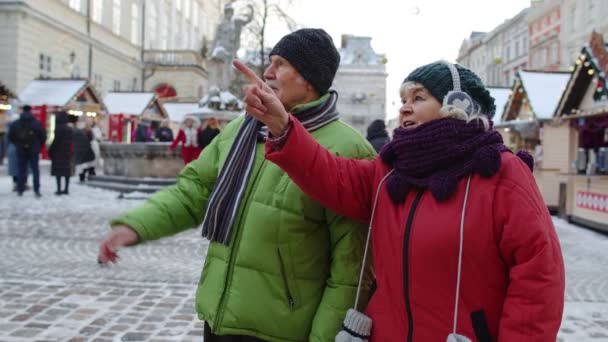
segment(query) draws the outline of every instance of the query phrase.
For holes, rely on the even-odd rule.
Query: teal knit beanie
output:
[[[453,82],[449,67],[443,62],[435,62],[419,67],[410,73],[403,82],[416,82],[422,84],[441,104],[445,96],[449,91],[453,90]],[[457,70],[460,78],[461,90],[467,93],[481,108],[482,113],[490,119],[494,116],[495,110],[494,98],[490,94],[479,77],[474,72],[459,65],[455,64]]]

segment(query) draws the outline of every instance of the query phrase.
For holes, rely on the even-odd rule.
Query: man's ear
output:
[[[305,84],[307,92],[311,93],[315,95],[315,97],[320,97],[320,95],[317,90],[313,87],[311,83],[304,79]]]

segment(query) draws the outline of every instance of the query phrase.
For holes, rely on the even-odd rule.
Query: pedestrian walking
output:
[[[390,141],[384,120],[375,120],[367,127],[367,139],[377,152],[379,153],[381,149],[384,145]]]
[[[555,341],[561,323],[564,301],[564,266],[559,242],[552,221],[531,171],[533,160],[525,151],[515,155],[504,146],[500,133],[492,129],[491,119],[495,110],[494,101],[478,76],[466,68],[446,62],[437,62],[418,67],[406,77],[400,89],[402,105],[399,114],[400,123],[391,142],[381,150],[380,157],[372,161],[360,161],[337,156],[318,144],[302,125],[280,105],[273,91],[262,83],[252,70],[237,62],[236,66],[248,76],[251,85],[246,86],[246,111],[267,125],[273,138],[266,143],[266,158],[281,167],[305,192],[331,210],[362,222],[370,222],[374,266],[377,288],[366,311],[373,323],[370,341]]]
[[[19,119],[12,124],[10,130],[9,139],[16,147],[16,151],[18,166],[18,173],[17,192],[20,197],[25,190],[28,169],[32,171],[34,192],[37,198],[41,198],[40,187],[39,158],[40,151],[46,140],[46,132],[42,125],[33,115],[31,111],[31,106],[24,105]]]
[[[90,129],[87,128],[84,122],[78,122],[77,127],[73,132],[74,155],[74,159],[76,167],[76,173],[78,174],[80,182],[85,182],[88,173],[89,176],[96,176],[95,168],[96,162],[95,153],[92,147],[92,142],[94,138],[93,133]]]
[[[19,118],[19,114],[13,114],[11,117],[11,122],[7,124],[7,130],[6,135],[4,138],[6,146],[7,153],[7,157],[8,169],[7,167],[8,174],[12,179],[13,183],[13,187],[12,191],[17,193],[18,185],[18,178],[19,174],[17,154],[17,147],[12,143],[11,143],[9,138],[10,134],[10,128],[11,124]],[[31,172],[30,168],[27,167],[25,183],[24,190],[26,191],[30,189],[30,187],[27,183],[28,176]]]
[[[229,123],[202,152],[199,158],[188,164],[180,173],[176,185],[156,194],[142,206],[112,220],[113,229],[100,243],[99,258],[102,263],[116,261],[118,248],[171,235],[202,224],[203,236],[210,241],[196,297],[198,316],[205,321],[205,342],[224,341],[333,341],[340,328],[345,314],[355,298],[359,274],[358,265],[363,256],[365,237],[363,226],[325,209],[302,193],[283,171],[263,161],[264,140],[268,139],[267,130],[249,115],[243,115]],[[336,106],[337,94],[330,88],[339,64],[340,56],[329,35],[321,29],[302,29],[284,36],[270,52],[270,64],[264,73],[265,82],[275,90],[281,104],[303,123],[317,141],[335,153],[343,156],[372,159],[376,154],[364,137],[340,120]],[[366,282],[364,298],[370,285]]]
[[[168,150],[174,150],[178,144],[181,144],[181,152],[184,163],[186,165],[192,161],[197,159],[202,149],[198,144],[198,136],[201,132],[199,119],[193,116],[186,116],[183,121],[180,129],[176,137],[173,141]]]
[[[73,151],[73,135],[72,128],[68,126],[68,115],[64,112],[59,112],[55,114],[55,129],[53,142],[51,144],[49,150],[49,155],[51,159],[51,175],[56,177],[57,189],[55,193],[57,195],[69,195],[69,181],[74,172]],[[64,178],[64,189],[61,188],[61,178]]]

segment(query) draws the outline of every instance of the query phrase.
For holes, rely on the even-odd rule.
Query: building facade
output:
[[[596,31],[604,36],[608,36],[608,2],[601,0],[563,0],[561,7],[564,13],[564,19],[562,22],[562,27],[560,41],[562,42],[561,47],[561,56],[562,68],[565,70],[574,64],[580,54],[582,47],[588,44],[591,32]]]
[[[509,86],[517,72],[527,67],[528,63],[528,28],[527,19],[528,9],[524,9],[514,17],[507,20],[488,33],[482,32],[472,32],[471,36],[462,43],[457,58],[457,62],[475,72],[485,84],[496,87]]]
[[[560,53],[561,45],[560,38],[562,19],[562,0],[533,1],[528,19],[530,44],[529,59],[530,69],[539,70],[554,71],[562,69],[561,57]]]
[[[339,94],[337,106],[343,120],[365,135],[367,127],[371,122],[377,119],[385,120],[386,110],[386,81],[387,75],[385,66],[386,60],[385,55],[376,53],[371,46],[371,38],[348,35],[343,35],[340,52],[341,60],[332,88],[336,90]]]
[[[487,58],[488,54],[486,50],[486,46],[484,43],[484,37],[486,36],[486,32],[477,32],[475,31],[471,33],[470,37],[462,42],[456,61],[459,64],[473,71],[486,83],[487,81],[487,70],[486,72]]]
[[[528,32],[528,9],[524,9],[512,18],[506,21],[502,27],[504,34],[502,57],[501,63],[503,76],[501,86],[510,86],[515,78],[518,71],[526,69],[528,66],[529,47]]]
[[[5,84],[18,93],[32,80],[38,78],[87,78],[101,95],[111,91],[133,91],[171,89],[175,98],[199,99],[206,86],[207,74],[202,53],[206,41],[211,41],[214,30],[220,19],[224,0],[26,0],[0,0],[0,41],[4,47],[0,52],[0,78]]]

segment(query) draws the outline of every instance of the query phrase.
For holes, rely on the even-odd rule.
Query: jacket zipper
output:
[[[240,237],[242,229],[238,229],[241,223],[242,217],[248,208],[243,208],[239,214],[238,220],[235,220],[233,224],[233,229],[236,228],[234,232],[235,235],[233,240],[234,248],[230,248],[230,253],[228,267],[226,275],[224,288],[216,311],[217,313],[213,330],[214,333],[219,333],[218,329],[222,322],[224,312],[222,309],[225,305],[227,291],[232,278],[236,251],[240,244]],[[241,203],[249,203],[249,198],[254,192],[259,180],[258,176],[266,164],[266,159],[263,159],[261,164],[255,175],[249,175],[254,182],[251,187],[251,189],[247,196],[242,198]]]
[[[281,265],[281,271],[286,290],[288,302],[288,304],[290,311],[293,311],[293,309],[295,305],[295,301],[293,297],[290,289],[286,271],[285,268],[285,262],[281,253],[278,249],[278,253]]]
[[[409,247],[409,243],[414,216],[424,191],[425,190],[420,190],[417,194],[410,209],[405,229],[403,251],[403,268],[404,294],[408,323],[408,331],[407,342],[413,342],[413,317],[409,293],[409,262],[408,257]]]

